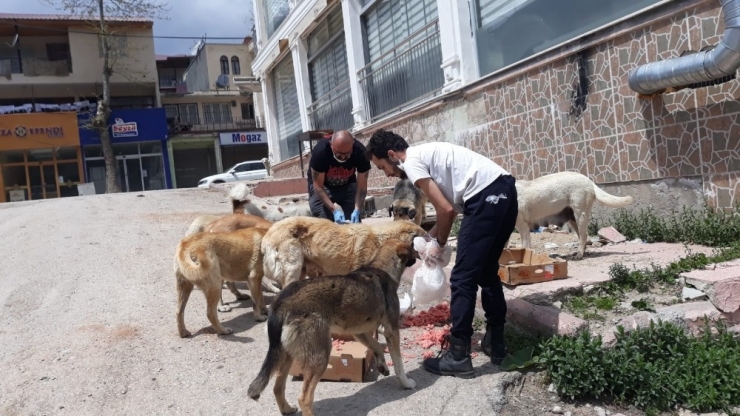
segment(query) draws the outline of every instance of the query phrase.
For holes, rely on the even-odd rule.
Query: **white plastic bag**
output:
[[[443,299],[449,288],[449,283],[446,275],[443,269],[449,262],[451,258],[451,248],[448,246],[445,247],[442,263],[437,263],[427,259],[426,250],[429,243],[422,237],[416,237],[414,240],[414,247],[421,258],[421,265],[415,272],[411,292],[413,304],[424,304]]]

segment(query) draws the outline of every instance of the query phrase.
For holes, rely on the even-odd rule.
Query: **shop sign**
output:
[[[133,137],[137,137],[138,133],[137,122],[133,121],[128,122],[124,122],[122,118],[116,118],[114,124],[111,125],[112,132],[113,138]]]
[[[221,133],[219,134],[220,144],[224,146],[233,145],[263,144],[268,143],[265,131],[250,131],[248,132],[237,132]]]
[[[79,138],[76,114],[72,112],[51,112],[47,113],[25,113],[0,115],[0,150],[23,149],[43,148],[47,147],[75,145],[79,144]]]
[[[37,127],[31,126],[18,125],[11,129],[9,128],[0,128],[0,137],[11,137],[24,138],[30,136],[43,136],[51,138],[55,138],[64,137],[64,130],[62,126]]]

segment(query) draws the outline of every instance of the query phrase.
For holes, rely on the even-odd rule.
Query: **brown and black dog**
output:
[[[357,340],[373,351],[378,370],[385,376],[390,374],[381,345],[370,335],[382,325],[396,375],[404,388],[410,389],[415,387],[415,382],[405,374],[400,349],[399,318],[400,308],[397,292],[401,276],[406,268],[414,264],[416,256],[411,243],[389,238],[381,244],[370,263],[346,275],[324,277],[320,279],[303,280],[288,284],[277,297],[270,308],[267,325],[269,344],[267,354],[259,373],[249,386],[248,396],[257,401],[274,373],[278,375],[273,390],[280,411],[284,414],[295,413],[297,409],[289,405],[285,398],[286,381],[293,361],[298,360],[304,371],[304,381],[298,402],[304,416],[314,416],[313,406],[314,392],[327,367],[332,347],[331,334],[351,334]]]

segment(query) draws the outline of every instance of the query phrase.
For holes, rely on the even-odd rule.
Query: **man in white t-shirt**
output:
[[[388,176],[407,178],[425,194],[436,210],[437,222],[429,232],[432,240],[426,251],[432,258],[441,259],[455,217],[460,213],[464,214],[458,236],[457,257],[450,276],[451,292],[450,306],[452,322],[451,335],[442,346],[443,352],[437,357],[424,360],[424,368],[434,374],[471,378],[475,375],[470,357],[471,339],[474,331],[472,325],[475,309],[478,286],[482,288],[482,303],[487,320],[486,333],[482,342],[483,352],[490,356],[493,364],[499,365],[505,356],[504,330],[506,307],[502,284],[498,276],[499,258],[514,228],[518,212],[517,196],[514,178],[500,166],[488,158],[464,147],[445,142],[434,142],[411,146],[398,134],[380,129],[373,134],[367,145],[368,158]]]

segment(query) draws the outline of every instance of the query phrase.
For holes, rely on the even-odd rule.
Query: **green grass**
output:
[[[672,243],[681,242],[716,247],[728,246],[740,241],[740,205],[736,205],[733,209],[722,211],[717,211],[706,205],[701,209],[691,209],[685,206],[679,210],[674,210],[668,215],[657,214],[652,208],[642,209],[638,211],[625,209],[616,210],[611,218],[603,219],[593,218],[589,224],[589,235],[596,235],[599,229],[606,226],[613,226],[629,240],[639,238],[649,243],[658,242],[665,242]]]
[[[649,414],[672,410],[679,406],[698,412],[724,411],[729,412],[732,407],[740,404],[740,342],[731,335],[721,323],[710,325],[705,322],[704,333],[700,338],[693,338],[681,328],[664,321],[626,333],[621,326],[616,334],[616,345],[610,349],[603,349],[601,336],[593,336],[587,331],[573,337],[557,336],[543,342],[540,355],[533,357],[532,362],[543,367],[561,395],[570,399],[600,399],[623,405],[633,405]]]

